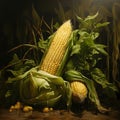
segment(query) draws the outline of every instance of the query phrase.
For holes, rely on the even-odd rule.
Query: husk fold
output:
[[[52,107],[56,105],[62,98],[66,97],[65,101],[68,107],[70,106],[71,91],[69,85],[69,83],[63,80],[62,77],[55,76],[48,73],[44,71],[39,70],[39,72],[37,69],[33,69],[27,73],[20,81],[20,98],[24,103],[32,105],[36,105],[47,106]]]

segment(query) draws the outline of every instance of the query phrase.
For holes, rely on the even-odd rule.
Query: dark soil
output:
[[[10,112],[9,113],[9,108],[4,107],[0,107],[0,120],[120,120],[120,99],[115,100],[111,99],[110,99],[105,102],[106,108],[109,108],[110,111],[104,114],[99,112],[92,106],[95,106],[86,102],[83,104],[73,104],[73,108],[72,106],[71,111],[65,110],[64,108],[60,108],[60,110],[57,106],[58,109],[53,109],[53,111],[47,112],[46,113],[42,112],[42,109],[38,108],[33,108],[33,111],[27,112],[26,113],[21,110]],[[105,101],[105,98],[104,99]]]
[[[89,111],[83,110],[85,111],[80,111],[82,112],[78,114],[71,112],[69,112],[65,110],[54,110],[50,112],[46,113],[40,112],[42,111],[37,111],[35,110],[31,112],[25,113],[21,111],[17,111],[9,112],[9,110],[7,109],[0,109],[0,120],[120,120],[120,112],[118,111],[112,111],[107,114],[103,114],[99,113],[96,114]]]

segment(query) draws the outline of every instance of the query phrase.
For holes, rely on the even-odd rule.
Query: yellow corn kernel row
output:
[[[40,69],[54,75],[56,74],[56,72],[61,64],[62,60],[68,46],[70,36],[72,31],[72,28],[71,21],[69,20],[66,22],[57,30],[55,35],[52,41],[46,54],[44,57],[44,58],[40,67]]]
[[[88,91],[87,88],[82,82],[75,81],[71,83],[71,87],[73,98],[74,101],[79,102],[83,102],[87,96]]]

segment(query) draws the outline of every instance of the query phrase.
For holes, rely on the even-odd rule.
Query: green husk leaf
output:
[[[75,70],[69,70],[65,72],[65,76],[66,80],[68,80],[70,82],[75,81],[79,81],[85,83],[85,84],[87,87],[89,91],[89,98],[97,107],[97,108],[100,112],[104,112],[109,111],[107,109],[102,106],[99,100],[95,87],[93,80],[89,79],[79,72]]]
[[[118,91],[117,88],[113,83],[109,83],[106,78],[105,74],[103,74],[103,72],[98,68],[96,68],[92,70],[91,75],[93,79],[94,80],[104,88],[109,88],[113,90],[114,91]]]
[[[38,96],[34,98],[32,98],[26,101],[26,103],[33,104],[34,105],[38,105],[39,104],[41,106],[45,106],[52,107],[56,105],[60,100],[60,99],[62,96],[63,95],[58,95],[60,96],[57,96],[53,98],[46,100],[48,99],[44,100],[40,100],[40,98],[38,98],[42,96],[39,96]],[[42,97],[44,97],[43,95]],[[47,96],[47,95],[46,94],[46,96]]]
[[[20,100],[27,104],[34,105],[42,105],[42,103],[43,103],[48,106],[55,105],[57,105],[55,104],[63,98],[66,103],[67,107],[69,108],[71,104],[71,91],[69,83],[70,82],[64,81],[62,77],[52,75],[44,71],[40,70],[38,70],[39,66],[34,68],[33,68],[23,74],[16,77],[10,78],[6,81],[6,84],[11,84],[18,83],[20,84],[17,84],[19,89],[20,96]],[[14,93],[13,91],[12,95]]]

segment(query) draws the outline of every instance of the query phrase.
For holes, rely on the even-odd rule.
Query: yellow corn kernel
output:
[[[33,111],[33,108],[30,106],[24,106],[23,108],[23,112],[26,112]]]
[[[50,111],[48,107],[44,107],[46,108],[43,108],[43,112],[45,113]]]
[[[77,102],[83,102],[87,96],[88,91],[86,86],[81,82],[77,81],[75,81],[71,83],[71,88],[73,96],[73,100]]]
[[[54,37],[53,40],[52,40],[48,50],[45,56],[44,57],[44,58],[40,67],[40,69],[54,75],[56,74],[56,72],[60,66],[64,55],[68,46],[70,38],[70,37],[72,30],[72,26],[70,20],[69,20],[63,24],[56,32]]]

